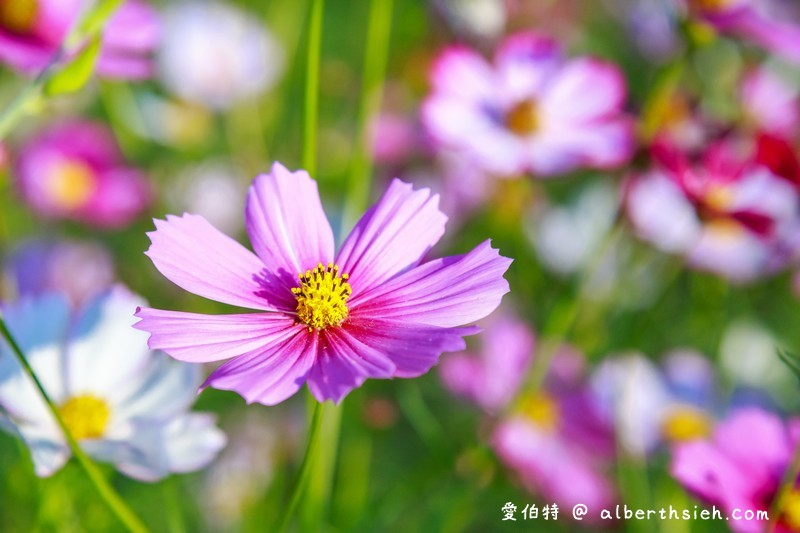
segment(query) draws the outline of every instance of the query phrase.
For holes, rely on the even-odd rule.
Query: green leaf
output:
[[[100,36],[95,36],[90,42],[73,60],[60,71],[54,74],[46,83],[44,87],[44,93],[48,96],[53,96],[77,92],[84,87],[91,77],[95,69],[99,54],[101,45],[101,40]]]
[[[123,2],[125,0],[99,0],[80,22],[75,32],[78,37],[94,37],[100,33],[108,19],[113,15]]]
[[[800,357],[787,351],[782,350],[778,348],[777,355],[781,360],[795,375],[800,380]]]

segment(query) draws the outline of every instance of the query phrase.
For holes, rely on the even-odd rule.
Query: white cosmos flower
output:
[[[113,463],[118,470],[138,480],[153,481],[170,474],[197,470],[209,463],[226,442],[225,435],[216,427],[213,415],[188,412],[195,399],[200,377],[197,366],[175,362],[147,347],[146,334],[132,328],[136,307],[146,303],[122,287],[118,286],[93,300],[76,316],[64,296],[52,294],[3,306],[3,316],[45,389],[59,409],[66,424],[87,454],[100,461]],[[0,406],[6,415],[1,427],[19,435],[29,447],[37,476],[48,476],[60,469],[71,455],[62,434],[31,379],[25,374],[5,342],[0,341]]]
[[[243,12],[230,5],[217,2],[180,3],[167,9],[164,15],[164,33],[161,49],[158,56],[160,77],[169,90],[180,97],[216,109],[226,109],[238,100],[250,96],[254,96],[275,85],[283,72],[284,60],[283,47],[261,23],[256,15]]]

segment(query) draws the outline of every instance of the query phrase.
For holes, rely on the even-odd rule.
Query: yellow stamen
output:
[[[56,203],[65,209],[74,209],[81,206],[90,199],[95,188],[96,182],[93,170],[84,163],[77,161],[66,161],[56,165],[52,171],[48,185],[49,190]]]
[[[528,396],[521,401],[520,408],[520,412],[528,419],[543,429],[554,429],[557,425],[560,418],[560,412],[559,407],[553,398],[545,393],[540,392],[532,396]]]
[[[716,185],[709,188],[704,196],[704,201],[706,205],[719,212],[723,212],[731,208],[735,200],[735,193],[730,187],[721,185]]]
[[[38,10],[37,0],[0,0],[0,26],[11,32],[23,34],[30,31],[35,23]]]
[[[800,531],[800,491],[796,488],[785,494],[780,504],[780,510],[782,518],[792,531]]]
[[[681,406],[673,409],[667,416],[662,425],[662,433],[665,439],[675,443],[684,442],[709,436],[711,432],[711,421],[707,415],[699,410],[689,406]]]
[[[507,127],[513,132],[519,135],[524,136],[534,133],[539,127],[539,116],[536,102],[532,100],[525,100],[515,105],[506,115],[505,122]]]
[[[110,410],[108,404],[102,399],[90,394],[84,394],[72,397],[60,406],[59,411],[64,422],[70,432],[76,440],[101,438],[104,434],[110,417]]]
[[[314,330],[323,330],[331,326],[338,326],[348,317],[349,311],[346,303],[352,293],[348,274],[339,274],[338,266],[330,263],[326,267],[321,263],[313,270],[308,270],[303,274],[299,274],[301,286],[291,289],[297,301],[297,313],[299,320],[307,325],[310,332]]]

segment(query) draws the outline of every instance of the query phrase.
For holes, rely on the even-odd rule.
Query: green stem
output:
[[[617,222],[607,234],[581,272],[578,279],[578,288],[575,294],[566,301],[559,302],[546,323],[542,331],[543,343],[542,348],[537,352],[525,390],[530,393],[535,393],[539,391],[544,381],[553,360],[560,346],[569,335],[585,303],[585,298],[589,284],[617,240],[618,235],[622,230],[622,223],[618,216]]]
[[[312,401],[311,410],[311,420],[309,426],[307,444],[304,457],[287,507],[282,520],[277,530],[280,533],[286,530],[295,512],[309,479],[309,477],[320,442],[321,428],[323,420],[323,408],[320,402]]]
[[[382,102],[389,50],[393,4],[393,0],[371,0],[365,49],[366,53],[364,61],[357,132],[352,163],[345,219],[352,223],[357,215],[364,210],[369,198],[369,188],[373,166],[373,152],[371,144],[371,126],[373,118],[380,112]]]
[[[778,523],[778,517],[780,516],[785,499],[793,489],[800,474],[800,443],[795,448],[791,462],[782,480],[781,485],[776,495],[771,504],[769,511],[769,524],[767,529],[767,533],[774,533]]]
[[[317,153],[318,108],[319,96],[319,82],[322,28],[324,5],[324,0],[312,0],[311,13],[310,17],[307,56],[307,64],[304,102],[305,106],[302,166],[312,177],[316,177]]]
[[[17,96],[0,114],[0,141],[2,141],[28,112],[42,103],[43,90],[46,84],[57,71],[56,67],[63,57],[70,57],[86,42],[100,33],[104,24],[122,4],[122,0],[101,0],[71,28],[69,33],[43,70],[21,90]]]
[[[67,443],[73,455],[84,470],[96,488],[101,497],[112,511],[128,530],[134,533],[140,533],[149,531],[145,525],[116,492],[97,466],[83,451],[71,433],[61,417],[58,409],[47,393],[9,329],[1,314],[0,317],[0,334],[7,342],[15,356],[25,372],[33,381],[62,432]]]

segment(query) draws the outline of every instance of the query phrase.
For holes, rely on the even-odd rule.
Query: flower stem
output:
[[[0,334],[7,342],[24,371],[32,380],[40,393],[61,431],[73,455],[82,467],[102,498],[111,510],[128,530],[134,533],[144,533],[148,531],[147,527],[116,492],[97,466],[84,452],[69,430],[61,417],[58,409],[44,388],[9,329],[1,314],[0,317]]]
[[[365,48],[365,56],[362,77],[361,95],[355,146],[351,169],[345,217],[346,222],[353,223],[356,215],[364,210],[368,201],[373,162],[373,153],[371,143],[371,131],[372,121],[381,109],[389,50],[393,4],[393,0],[372,0],[370,7]]]
[[[319,98],[319,77],[324,0],[312,0],[308,37],[307,60],[304,106],[305,107],[303,139],[302,166],[310,175],[316,177],[317,157],[318,102]]]
[[[783,478],[779,489],[771,504],[769,511],[769,524],[767,528],[767,533],[773,533],[776,529],[785,499],[793,489],[797,481],[798,475],[800,475],[800,442],[798,442],[794,451],[791,462]]]
[[[297,507],[307,484],[309,477],[320,441],[321,428],[323,420],[323,405],[313,399],[310,403],[311,415],[311,419],[309,424],[307,444],[303,460],[287,507],[277,531],[281,533],[286,530]]]
[[[67,36],[42,71],[22,89],[17,96],[0,114],[0,141],[6,137],[26,114],[37,108],[43,103],[44,89],[48,81],[59,71],[56,67],[63,58],[69,57],[89,40],[99,34],[105,22],[110,18],[123,2],[119,0],[100,0],[74,24]]]
[[[566,301],[558,302],[554,311],[550,313],[549,318],[542,331],[543,343],[534,360],[530,375],[525,387],[528,392],[535,393],[540,390],[553,360],[561,345],[569,335],[585,303],[585,298],[589,285],[617,241],[623,225],[621,217],[617,215],[617,222],[609,231],[604,239],[596,248],[591,258],[579,274],[577,292]]]

